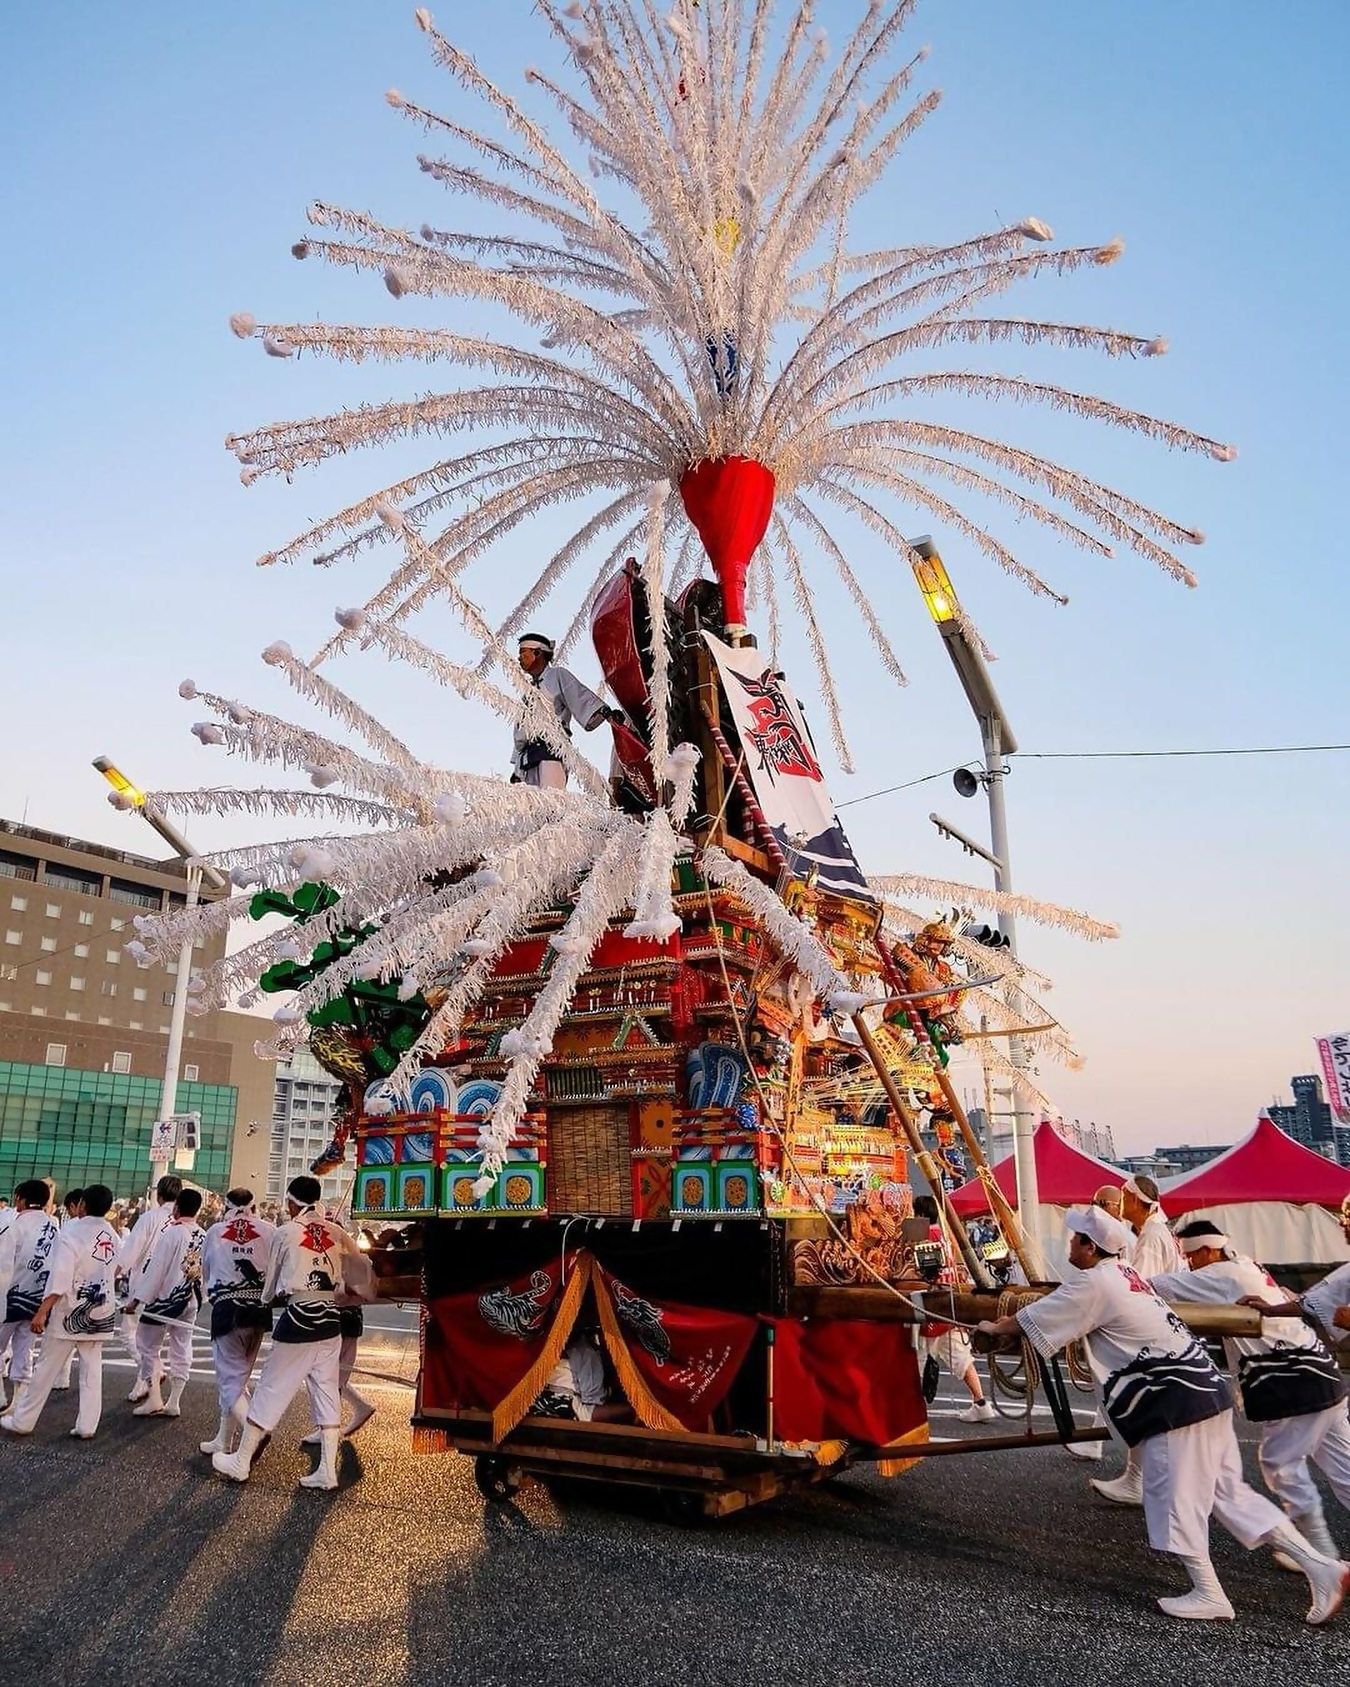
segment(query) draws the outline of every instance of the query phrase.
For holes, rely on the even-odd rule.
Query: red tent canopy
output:
[[[1251,1133],[1231,1148],[1160,1190],[1163,1209],[1173,1219],[1198,1209],[1254,1202],[1279,1202],[1337,1209],[1350,1190],[1350,1172],[1296,1142],[1262,1113]]]
[[[1043,1121],[1034,1132],[1033,1141],[1040,1203],[1065,1207],[1086,1204],[1098,1188],[1106,1184],[1120,1185],[1126,1176],[1120,1169],[1081,1151],[1065,1140],[1048,1121]],[[962,1218],[976,1217],[990,1210],[983,1184],[976,1178],[961,1186],[949,1197],[956,1212]],[[1016,1205],[1015,1159],[1009,1155],[992,1168],[996,1182],[1011,1204]]]

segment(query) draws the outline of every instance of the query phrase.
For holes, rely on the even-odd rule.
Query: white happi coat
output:
[[[538,690],[550,703],[563,730],[569,733],[575,719],[587,731],[599,725],[605,714],[606,706],[600,698],[566,668],[550,662],[535,684]],[[525,719],[516,725],[513,740],[513,761],[517,774],[523,778],[527,770],[521,766],[522,750],[536,738]],[[551,752],[547,759],[556,760]]]
[[[212,1308],[212,1337],[222,1335],[235,1326],[237,1309],[247,1308],[250,1319],[264,1307],[263,1290],[266,1282],[271,1246],[277,1227],[248,1209],[236,1210],[207,1232],[203,1252],[203,1276]]]
[[[1251,1422],[1260,1423],[1320,1412],[1344,1399],[1345,1391],[1338,1366],[1314,1332],[1299,1318],[1264,1319],[1260,1336],[1223,1337],[1227,1361],[1238,1382],[1245,1414]],[[1151,1287],[1167,1301],[1193,1301],[1211,1304],[1231,1304],[1250,1294],[1270,1301],[1282,1292],[1262,1266],[1243,1255],[1199,1268],[1161,1274],[1151,1279]]]
[[[342,1259],[349,1240],[339,1225],[326,1219],[318,1205],[302,1209],[295,1218],[278,1228],[272,1240],[263,1298],[265,1305],[282,1298],[287,1303],[273,1333],[274,1343],[299,1343],[323,1341],[340,1335],[340,1321],[335,1299],[342,1282]]]
[[[13,1277],[16,1239],[13,1227],[18,1217],[18,1211],[11,1207],[0,1211],[0,1322],[4,1321],[5,1302]]]
[[[1185,1270],[1185,1259],[1161,1211],[1153,1209],[1135,1239],[1128,1261],[1142,1278],[1150,1279],[1162,1273]]]
[[[144,1266],[155,1243],[169,1222],[173,1219],[175,1210],[173,1200],[143,1211],[124,1240],[118,1267],[132,1282]],[[136,1298],[133,1287],[131,1298]]]
[[[174,1218],[167,1224],[154,1244],[146,1261],[132,1283],[131,1295],[139,1304],[142,1318],[154,1322],[190,1322],[200,1301],[201,1259],[206,1234],[194,1219]]]
[[[1350,1304],[1350,1262],[1337,1268],[1299,1297],[1306,1311],[1317,1319],[1329,1342],[1338,1348],[1350,1344],[1350,1331],[1334,1324],[1334,1315],[1337,1310]]]
[[[1077,1271],[1054,1292],[1017,1312],[1017,1320],[1038,1353],[1048,1358],[1075,1340],[1084,1339],[1108,1420],[1127,1446],[1229,1411],[1233,1396],[1201,1345],[1132,1266],[1108,1259],[1085,1271]]]
[[[17,1213],[5,1234],[6,1251],[12,1260],[3,1321],[12,1323],[31,1319],[46,1296],[51,1257],[59,1235],[59,1229],[54,1219],[41,1209],[30,1208]]]
[[[47,1331],[58,1338],[73,1341],[107,1341],[112,1337],[115,1323],[115,1277],[118,1266],[119,1245],[117,1235],[105,1218],[86,1216],[63,1224],[52,1255],[46,1295],[57,1294],[61,1297],[48,1320]]]

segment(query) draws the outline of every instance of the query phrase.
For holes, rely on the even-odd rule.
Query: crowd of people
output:
[[[1235,1615],[1209,1557],[1209,1521],[1214,1517],[1249,1550],[1266,1543],[1280,1567],[1303,1573],[1311,1587],[1310,1624],[1330,1622],[1350,1593],[1350,1565],[1341,1560],[1309,1466],[1318,1468],[1340,1505],[1350,1509],[1350,1434],[1344,1377],[1333,1349],[1350,1342],[1350,1264],[1338,1268],[1301,1296],[1291,1296],[1207,1219],[1168,1228],[1154,1183],[1142,1175],[1098,1190],[1091,1204],[1068,1212],[1070,1276],[1058,1287],[976,1327],[988,1339],[1019,1337],[1048,1359],[1077,1341],[1087,1348],[1103,1424],[1127,1452],[1121,1475],[1091,1480],[1101,1498],[1143,1510],[1150,1546],[1181,1559],[1191,1590],[1158,1602],[1174,1618],[1221,1621]],[[376,1298],[374,1273],[360,1245],[322,1205],[316,1177],[294,1178],[279,1212],[265,1214],[247,1188],[232,1189],[218,1202],[168,1176],[128,1232],[118,1232],[112,1192],[101,1184],[70,1192],[59,1210],[49,1180],[26,1180],[0,1210],[0,1360],[13,1393],[0,1426],[13,1435],[31,1434],[53,1390],[67,1386],[78,1362],[77,1438],[92,1438],[101,1419],[103,1356],[120,1318],[138,1369],[130,1397],[136,1417],[177,1419],[190,1370],[198,1310],[207,1302],[220,1419],[214,1436],[198,1445],[220,1476],[245,1483],[257,1454],[302,1386],[307,1392],[318,1462],[301,1486],[333,1490],[340,1438],[357,1430],[375,1410],[352,1386],[364,1304]],[[1194,1302],[1252,1307],[1263,1315],[1258,1330],[1224,1336],[1225,1357],[1244,1415],[1259,1430],[1258,1461],[1271,1500],[1246,1483],[1233,1422],[1234,1388],[1172,1306]],[[604,1413],[597,1357],[579,1340],[549,1379],[549,1389],[578,1419]],[[940,1357],[972,1394],[967,1419],[991,1417],[964,1331],[947,1324],[922,1331],[923,1351],[932,1364]],[[944,1236],[937,1202],[922,1198],[914,1204],[936,1241]],[[1350,1243],[1350,1197],[1340,1218]],[[950,1281],[951,1254],[938,1277]]]
[[[1269,1544],[1279,1567],[1304,1573],[1312,1595],[1306,1622],[1319,1626],[1334,1618],[1350,1591],[1350,1566],[1340,1558],[1309,1466],[1319,1469],[1340,1505],[1350,1509],[1350,1430],[1343,1373],[1333,1351],[1350,1339],[1350,1265],[1340,1266],[1301,1297],[1281,1291],[1263,1266],[1240,1253],[1214,1223],[1198,1218],[1172,1231],[1164,1220],[1156,1184],[1142,1176],[1098,1190],[1091,1205],[1068,1212],[1070,1276],[1055,1290],[977,1328],[988,1338],[1022,1337],[1045,1359],[1078,1340],[1086,1344],[1103,1421],[1127,1452],[1120,1477],[1092,1479],[1092,1488],[1114,1503],[1142,1507],[1150,1546],[1180,1558],[1192,1585],[1187,1593],[1158,1600],[1167,1615],[1188,1620],[1227,1620],[1236,1614],[1212,1567],[1209,1538],[1211,1517],[1249,1549]],[[1234,1390],[1206,1347],[1172,1309],[1176,1303],[1250,1306],[1263,1314],[1259,1332],[1224,1337],[1225,1358],[1243,1413],[1259,1431],[1258,1461],[1272,1501],[1245,1482],[1234,1426]],[[1350,1243],[1349,1197],[1340,1218]]]
[[[53,1390],[70,1386],[73,1365],[78,1365],[78,1407],[73,1437],[92,1439],[102,1418],[104,1354],[119,1324],[138,1367],[130,1396],[135,1417],[178,1419],[191,1365],[198,1311],[209,1303],[211,1347],[220,1413],[217,1433],[199,1446],[220,1475],[244,1483],[256,1453],[303,1386],[315,1428],[305,1441],[319,1448],[318,1464],[301,1486],[333,1490],[340,1437],[356,1432],[375,1409],[351,1384],[366,1303],[376,1298],[373,1271],[356,1241],[320,1203],[321,1185],[310,1175],[292,1179],[283,1202],[265,1212],[249,1189],[235,1188],[219,1199],[166,1175],[128,1229],[120,1226],[111,1189],[97,1184],[69,1192],[59,1209],[50,1179],[24,1180],[0,1209],[0,1368],[0,1428],[19,1436],[32,1433]],[[271,1332],[273,1345],[259,1367],[264,1336]]]

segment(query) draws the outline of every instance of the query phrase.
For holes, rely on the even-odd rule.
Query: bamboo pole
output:
[[[933,1190],[946,1226],[956,1244],[975,1283],[986,1292],[994,1292],[995,1286],[985,1266],[970,1241],[964,1227],[952,1212],[940,1173],[932,1156],[924,1145],[915,1118],[902,1097],[871,1031],[858,1011],[851,1016],[862,1045],[905,1132],[911,1151]]]

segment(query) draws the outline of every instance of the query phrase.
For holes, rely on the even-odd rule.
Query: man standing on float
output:
[[[577,720],[588,733],[607,721],[623,723],[623,712],[609,707],[566,668],[553,664],[554,642],[541,634],[525,633],[519,640],[519,664],[553,709],[562,732],[569,736],[572,723]],[[547,789],[564,790],[568,772],[551,745],[532,734],[527,720],[523,720],[514,728],[512,781]]]

